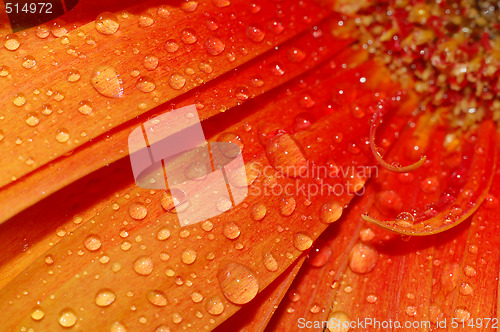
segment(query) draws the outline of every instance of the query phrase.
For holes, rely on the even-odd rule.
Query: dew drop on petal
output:
[[[165,44],[165,50],[170,53],[174,53],[175,52],[179,49],[179,45],[177,43],[174,39],[169,39],[171,40],[167,40]]]
[[[31,113],[27,115],[26,122],[29,126],[34,127],[38,125],[40,121],[38,117],[35,113]]]
[[[185,249],[181,255],[181,258],[183,263],[188,265],[193,264],[197,257],[197,254],[195,250],[191,249],[186,249],[186,251]]]
[[[139,78],[139,79],[136,86],[137,86],[138,90],[145,93],[149,93],[153,91],[156,87],[156,86],[152,78],[147,76],[143,76]]]
[[[165,293],[159,290],[150,290],[147,294],[147,298],[150,303],[154,305],[159,307],[163,307],[167,305],[168,303]]]
[[[139,26],[142,27],[148,27],[155,23],[155,22],[151,14],[147,13],[143,14],[142,14],[139,19]]]
[[[186,83],[186,79],[181,75],[177,73],[172,75],[171,76],[169,80],[169,84],[172,89],[178,90],[182,89],[185,85]]]
[[[331,313],[330,313],[328,317],[328,321],[330,322],[331,321],[336,323],[334,324],[329,324],[327,329],[331,332],[346,332],[350,330],[350,326],[351,320],[350,318],[345,312],[341,311],[336,311]]]
[[[214,296],[210,298],[205,302],[205,308],[209,314],[213,315],[220,315],[224,310],[224,305],[220,297],[216,296]]]
[[[148,70],[153,70],[157,68],[159,61],[159,60],[156,56],[152,55],[148,55],[144,57],[142,62],[144,67]]]
[[[117,17],[115,14],[108,12],[104,12],[97,17],[95,21],[95,26],[97,31],[102,34],[107,35],[111,35],[115,33],[119,28],[120,25]]]
[[[161,241],[163,241],[169,238],[170,236],[170,230],[167,228],[161,228],[158,232],[156,238]]]
[[[33,308],[31,312],[31,318],[36,321],[42,320],[45,315],[45,313],[43,310],[40,306],[37,306]]]
[[[116,294],[110,289],[102,289],[96,294],[95,298],[95,302],[97,306],[104,307],[111,305],[115,300],[116,298]]]
[[[280,134],[269,139],[265,144],[266,155],[271,165],[278,171],[289,177],[298,177],[306,171],[307,171],[307,161],[301,149],[295,140],[288,134]]]
[[[108,65],[102,65],[95,69],[91,78],[91,84],[101,95],[112,98],[119,98],[123,96],[123,83],[121,79],[114,68]]]
[[[208,54],[213,55],[218,55],[224,51],[225,47],[225,45],[219,38],[215,37],[209,37],[205,45]]]
[[[139,274],[139,275],[143,275],[146,276],[152,273],[154,267],[153,262],[151,258],[147,256],[140,256],[134,263],[133,267],[135,272]]]
[[[148,213],[146,206],[140,203],[134,203],[129,206],[128,212],[131,218],[135,219],[136,220],[140,220],[144,219],[147,215],[147,211]]]
[[[396,218],[396,222],[399,226],[404,227],[409,227],[413,226],[414,222],[414,218],[412,214],[408,212],[402,212],[398,214]]]
[[[212,2],[216,7],[221,8],[226,7],[230,5],[230,0],[212,0]]]
[[[37,63],[35,58],[33,56],[29,55],[28,55],[23,58],[22,66],[26,69],[30,69],[33,68],[36,64]]]
[[[125,326],[121,323],[119,322],[115,322],[113,323],[112,323],[110,328],[110,332],[127,332],[127,330]]]
[[[257,26],[249,26],[248,28],[247,26],[246,33],[247,37],[252,41],[257,43],[262,42],[262,41],[265,37],[265,33],[262,28],[261,28]]]
[[[84,100],[79,103],[78,110],[81,114],[86,115],[87,115],[91,114],[93,110],[93,106],[90,100]]]
[[[87,236],[84,242],[85,247],[90,251],[95,251],[99,249],[101,247],[102,243],[102,242],[99,236],[94,234],[91,234]]]
[[[181,31],[181,40],[186,44],[192,44],[196,42],[197,40],[196,34],[195,34],[194,30],[188,28]]]
[[[61,143],[64,143],[68,141],[70,137],[68,130],[61,128],[63,129],[59,129],[56,134],[56,140]]]
[[[278,264],[275,258],[271,252],[265,252],[263,256],[263,262],[266,269],[272,272],[277,271],[278,269]]]
[[[49,28],[45,25],[41,25],[37,27],[35,32],[36,36],[42,39],[46,38],[49,36],[50,32]]]
[[[13,51],[17,50],[20,46],[20,40],[18,36],[14,34],[9,34],[5,37],[4,42],[4,47],[9,50],[12,51]]]
[[[261,203],[257,203],[251,207],[251,218],[256,221],[258,221],[262,220],[265,216],[267,212],[267,209],[265,205]]]
[[[296,205],[296,201],[294,197],[288,196],[283,198],[280,201],[280,214],[283,216],[289,216],[295,211]]]
[[[75,313],[72,309],[66,308],[68,309],[65,309],[60,312],[58,321],[61,326],[64,327],[71,327],[75,325],[77,321],[77,317]]]
[[[337,202],[336,201],[332,201],[324,204],[321,209],[320,218],[322,222],[329,224],[334,222],[338,220],[341,216],[343,212],[343,206]]]
[[[26,98],[24,94],[22,93],[18,93],[14,95],[13,101],[14,105],[19,106],[17,107],[23,106],[26,102]]]
[[[225,237],[232,240],[238,238],[240,234],[240,230],[239,228],[234,222],[230,221],[225,224],[223,229],[223,233]]]
[[[308,249],[312,246],[313,242],[313,241],[310,235],[306,233],[302,232],[299,232],[294,234],[294,238],[293,243],[296,249],[303,251]]]
[[[8,66],[2,65],[0,67],[0,77],[4,77],[8,76],[10,72],[10,68]]]
[[[358,243],[353,246],[350,252],[349,257],[349,266],[352,271],[356,273],[361,274],[367,273],[373,270],[378,260],[378,253],[375,249],[368,245],[362,243]]]
[[[229,263],[221,268],[218,272],[217,276],[222,292],[227,299],[233,303],[238,304],[244,304],[250,302],[257,294],[259,290],[259,284],[256,276],[254,272],[245,266],[237,263]]]

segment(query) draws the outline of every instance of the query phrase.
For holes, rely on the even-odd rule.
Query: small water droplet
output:
[[[4,42],[4,47],[9,50],[12,51],[13,51],[17,50],[20,46],[20,40],[18,36],[14,34],[9,34],[5,37]]]
[[[339,220],[343,212],[343,206],[337,202],[335,201],[331,201],[333,202],[325,203],[323,206],[321,210],[320,217],[322,222],[329,224]]]
[[[110,289],[102,289],[96,294],[95,298],[95,302],[97,306],[104,307],[111,305],[115,300],[116,298],[116,294]]]
[[[148,212],[146,206],[140,203],[134,203],[129,206],[128,212],[131,218],[135,219],[136,220],[141,220],[145,218]]]
[[[69,71],[67,76],[67,80],[72,83],[77,82],[80,78],[81,76],[78,70],[74,69],[73,69]]]
[[[71,327],[75,325],[77,321],[77,317],[74,311],[68,308],[66,309],[65,309],[60,312],[58,321],[61,326],[64,327]]]
[[[225,47],[225,45],[219,38],[215,37],[209,37],[205,45],[208,54],[213,55],[218,55],[224,51]]]
[[[45,25],[41,25],[37,27],[35,33],[37,36],[38,37],[42,39],[46,38],[49,36],[50,32],[49,28]]]
[[[140,275],[146,276],[152,273],[154,267],[153,262],[151,258],[147,256],[140,256],[134,263],[134,271]]]
[[[263,256],[263,261],[264,265],[269,271],[273,272],[278,270],[278,264],[275,258],[271,252],[265,252]]]
[[[112,98],[119,98],[123,96],[123,83],[121,79],[114,68],[108,65],[103,65],[96,68],[91,78],[91,84],[101,95]]]
[[[38,125],[40,121],[36,113],[30,113],[27,115],[26,122],[29,126],[30,126],[34,127]]]
[[[150,290],[147,294],[147,298],[150,303],[154,305],[159,307],[163,307],[167,305],[168,303],[165,293],[159,290]]]
[[[195,262],[197,255],[196,251],[192,249],[188,249],[184,250],[181,256],[182,262],[185,264],[189,265]]]
[[[169,83],[170,87],[176,90],[180,90],[181,89],[185,86],[186,82],[186,79],[181,75],[177,73],[170,76]]]
[[[230,221],[225,224],[223,229],[223,233],[225,237],[232,240],[238,238],[240,234],[240,230],[239,228],[234,222]]]
[[[143,76],[139,78],[139,79],[136,86],[141,92],[148,93],[152,92],[156,87],[156,86],[152,78],[147,76]]]
[[[172,322],[176,324],[177,324],[181,323],[183,318],[182,317],[179,313],[173,313],[172,318]]]
[[[9,75],[10,68],[8,66],[2,65],[0,67],[0,77],[5,77]]]
[[[93,110],[93,106],[90,100],[84,100],[79,103],[78,111],[82,114],[84,115],[88,115],[91,114]]]
[[[156,56],[152,55],[148,55],[144,57],[142,62],[144,67],[148,70],[153,70],[157,68],[159,61],[159,60]]]
[[[102,242],[99,236],[94,234],[91,234],[87,236],[84,242],[85,247],[90,251],[95,251],[99,249],[101,247],[102,243]]]
[[[30,69],[33,68],[36,64],[37,63],[35,58],[33,56],[29,55],[28,55],[23,58],[22,66],[26,69]]]
[[[95,26],[97,31],[102,34],[107,35],[111,35],[115,33],[119,28],[120,25],[117,17],[115,14],[108,12],[104,12],[97,17],[95,21]]]
[[[469,285],[471,284],[466,283],[462,283],[459,290],[460,294],[465,295],[471,295],[473,291],[473,288]]]
[[[165,44],[165,48],[167,52],[172,53],[176,52],[179,48],[179,46],[175,40],[173,39],[169,39],[171,40],[167,40]]]
[[[37,306],[33,308],[31,312],[31,318],[36,321],[42,320],[45,315],[45,313],[43,310],[40,306]]]
[[[454,312],[454,317],[460,322],[468,322],[470,319],[471,315],[467,308],[462,306],[458,307],[457,307]]]
[[[14,96],[13,101],[14,105],[15,105],[19,107],[23,106],[26,102],[26,98],[24,94],[22,93],[16,93]]]
[[[262,220],[265,216],[267,212],[267,209],[265,205],[261,203],[257,203],[252,207],[251,212],[251,217],[253,220],[258,221]]]
[[[196,34],[195,34],[194,30],[193,30],[189,28],[185,28],[187,29],[183,29],[181,35],[181,40],[186,44],[192,44],[196,42],[197,40]]]
[[[313,242],[313,241],[310,235],[306,233],[302,232],[299,232],[294,235],[293,245],[294,243],[295,248],[301,251],[307,250],[308,249],[312,246]]]
[[[298,63],[302,62],[305,58],[306,57],[306,53],[300,49],[296,47],[293,47],[288,51],[287,56],[289,61],[294,63]]]
[[[249,26],[248,28],[247,26],[246,33],[247,37],[252,41],[257,43],[262,42],[262,41],[265,37],[265,33],[262,28],[261,28],[257,26]]]
[[[226,7],[230,5],[230,0],[212,0],[212,2],[216,7],[221,8]]]
[[[328,321],[335,322],[335,324],[328,324],[327,326],[329,331],[332,332],[346,332],[350,330],[350,326],[351,320],[350,318],[345,312],[341,311],[336,311],[331,313],[330,313],[328,317]]]
[[[349,257],[349,266],[352,271],[356,273],[362,274],[367,273],[373,270],[378,260],[378,253],[375,249],[368,245],[362,243],[358,243],[353,246],[350,252]]]
[[[229,263],[220,269],[217,276],[221,289],[225,297],[230,301],[236,304],[244,304],[250,302],[257,294],[259,290],[259,284],[254,272],[245,266],[237,263]]]
[[[332,251],[330,247],[324,246],[322,247],[313,249],[309,256],[309,257],[308,261],[311,266],[316,267],[321,267],[325,265],[329,260],[332,254]]]
[[[220,315],[224,310],[224,305],[221,299],[217,296],[214,296],[206,300],[205,307],[206,311],[212,315]]]
[[[180,7],[183,11],[188,12],[188,13],[193,12],[197,9],[198,5],[198,2],[196,1],[190,0],[181,3]]]
[[[398,214],[396,218],[396,222],[399,226],[404,227],[409,227],[413,226],[414,222],[414,218],[412,214],[408,212],[402,212]]]
[[[277,171],[282,173],[289,177],[298,177],[306,171],[307,171],[307,161],[300,147],[290,135],[286,134],[280,134],[269,139],[265,144],[266,155],[270,163]]]
[[[145,13],[141,15],[138,22],[140,27],[148,27],[154,24],[155,22],[151,14],[147,13]]]
[[[56,134],[56,140],[61,143],[64,143],[68,141],[70,137],[70,136],[67,129],[59,129]]]
[[[288,196],[283,198],[280,201],[280,214],[283,216],[289,216],[295,211],[296,205],[296,201],[294,197]]]

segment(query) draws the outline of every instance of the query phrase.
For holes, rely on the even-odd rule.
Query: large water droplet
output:
[[[91,84],[101,95],[112,98],[119,98],[123,96],[123,83],[121,79],[114,68],[108,65],[103,65],[96,68],[91,78]]]
[[[95,302],[97,306],[104,307],[111,305],[116,299],[116,294],[110,289],[102,289],[96,294],[95,298]]]
[[[261,203],[254,204],[251,210],[251,216],[253,220],[258,221],[262,220],[265,216],[267,212],[267,209],[265,205]]]
[[[18,93],[14,95],[13,101],[14,105],[15,105],[19,107],[23,106],[26,102],[26,98],[24,94],[22,93]]]
[[[221,289],[225,297],[230,301],[236,304],[244,304],[250,302],[257,294],[259,290],[259,284],[254,272],[245,266],[237,263],[229,263],[220,269],[217,276]]]
[[[353,246],[349,255],[349,266],[352,271],[356,273],[362,274],[367,273],[373,270],[378,260],[378,253],[375,249],[368,245],[362,243],[358,243]]]
[[[97,31],[102,34],[106,35],[110,35],[115,33],[119,28],[119,22],[117,17],[115,14],[108,12],[104,12],[97,17],[95,21],[95,26]]]

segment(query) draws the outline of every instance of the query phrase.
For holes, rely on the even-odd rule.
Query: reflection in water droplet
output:
[[[111,305],[115,300],[116,299],[116,295],[112,290],[108,289],[102,289],[96,294],[95,298],[95,302],[97,306],[104,307]]]
[[[301,251],[307,250],[308,249],[312,246],[313,242],[313,241],[310,235],[306,233],[302,232],[299,232],[294,235],[293,245],[294,243],[295,248]]]
[[[121,79],[114,68],[108,65],[103,65],[96,68],[91,78],[91,84],[101,95],[112,98],[119,98],[123,96],[123,84]]]
[[[141,220],[145,218],[148,212],[146,206],[140,203],[134,203],[129,206],[128,212],[131,218],[135,219],[136,220]]]
[[[119,28],[119,22],[117,17],[115,14],[108,12],[104,12],[96,18],[95,23],[96,30],[100,33],[106,35],[110,35],[115,33]]]
[[[373,270],[378,260],[378,253],[375,249],[368,245],[362,243],[358,243],[353,246],[349,255],[349,266],[352,271],[356,273],[362,274],[367,273]]]
[[[224,305],[221,300],[219,296],[214,296],[206,300],[205,307],[206,311],[212,315],[220,315],[224,310]]]
[[[148,301],[152,304],[159,307],[163,307],[167,305],[168,303],[165,293],[159,290],[150,290],[147,294]]]
[[[145,276],[151,274],[153,270],[153,262],[151,258],[147,256],[141,256],[143,257],[139,257],[134,263],[133,267],[136,273],[140,275],[144,275]]]
[[[75,325],[77,321],[77,317],[73,310],[69,309],[65,309],[60,312],[58,321],[61,326],[66,327],[71,327]]]
[[[254,272],[243,265],[236,263],[229,263],[220,269],[217,276],[221,289],[225,297],[230,301],[236,304],[245,304],[252,300],[257,294],[259,290],[259,284]]]

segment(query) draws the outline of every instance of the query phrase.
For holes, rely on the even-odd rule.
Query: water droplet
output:
[[[77,70],[74,69],[69,71],[67,76],[67,80],[72,83],[77,82],[81,77],[81,76],[78,70]]]
[[[104,65],[96,68],[91,78],[91,84],[101,95],[112,98],[119,98],[123,96],[123,83],[121,79],[117,73],[114,68],[108,65]]]
[[[18,93],[14,95],[13,101],[14,105],[15,105],[19,107],[23,106],[26,102],[26,98],[24,94],[22,93]]]
[[[154,305],[159,307],[163,307],[167,305],[168,303],[165,293],[159,290],[150,290],[147,294],[147,298],[150,303]]]
[[[146,206],[140,203],[134,203],[129,206],[128,212],[131,218],[135,219],[136,220],[141,220],[145,218],[148,212]]]
[[[95,298],[95,302],[97,306],[104,307],[111,305],[115,300],[116,298],[116,294],[110,289],[102,289],[96,294]]]
[[[229,263],[220,269],[217,276],[221,289],[225,297],[230,301],[236,304],[244,304],[250,302],[257,294],[259,290],[259,284],[254,272],[243,265],[236,263]]]
[[[196,1],[191,0],[181,3],[180,7],[183,11],[188,12],[193,12],[197,9],[198,5],[198,2]]]
[[[68,133],[67,129],[59,129],[56,134],[56,140],[61,143],[64,143],[68,141],[70,137],[69,133]]]
[[[249,91],[247,87],[237,87],[235,90],[235,95],[238,100],[244,101],[248,99],[249,97]]]
[[[408,316],[413,317],[417,314],[417,308],[414,306],[407,306],[405,311]]]
[[[412,214],[408,212],[402,212],[398,214],[396,218],[396,222],[399,226],[404,227],[409,227],[413,226],[414,222],[414,218]]]
[[[127,332],[127,330],[125,326],[122,323],[118,322],[113,322],[110,328],[110,332]]]
[[[30,69],[33,68],[36,64],[37,63],[35,58],[33,56],[29,55],[28,55],[23,58],[22,66],[26,69]]]
[[[449,292],[450,292],[457,287],[456,286],[460,277],[460,268],[459,264],[454,263],[456,264],[449,264],[444,267],[441,277],[441,283],[445,290]]]
[[[146,276],[152,273],[153,269],[153,262],[151,258],[147,256],[141,256],[134,262],[134,266],[133,267],[137,274]]]
[[[175,74],[174,74],[170,77],[169,82],[170,87],[176,90],[180,90],[181,89],[185,86],[186,82],[186,79],[181,75],[177,73]]]
[[[328,317],[328,321],[330,322],[331,321],[336,323],[334,324],[328,324],[327,326],[329,331],[332,332],[346,332],[350,330],[350,326],[351,320],[350,318],[345,312],[341,311],[336,311],[331,313],[330,313]]]
[[[149,70],[153,70],[157,68],[159,61],[159,60],[156,56],[152,55],[148,55],[146,56],[145,56],[142,62],[144,67]]]
[[[36,113],[31,113],[27,115],[26,122],[28,125],[34,127],[38,125],[40,120],[38,118]]]
[[[94,234],[91,234],[87,236],[84,242],[85,247],[90,251],[95,251],[99,249],[101,247],[102,243],[102,242],[99,236]]]
[[[154,84],[153,79],[147,76],[143,76],[139,78],[139,79],[136,86],[141,92],[148,93],[153,91],[156,87],[155,82]]]
[[[169,39],[171,40],[167,40],[165,44],[165,48],[167,52],[172,53],[176,52],[179,48],[179,46],[175,40],[173,39]]]
[[[14,34],[9,34],[5,37],[4,42],[4,47],[9,50],[12,51],[14,51],[18,49],[20,45],[20,41],[18,36]]]
[[[288,60],[293,63],[298,63],[302,62],[305,58],[306,57],[306,53],[300,49],[295,47],[294,47],[290,49],[287,54]]]
[[[270,65],[270,66],[272,74],[276,76],[283,76],[285,73],[285,69],[284,69],[282,64],[278,62],[275,62]]]
[[[181,40],[186,44],[192,44],[196,42],[197,40],[196,34],[195,34],[194,30],[188,28],[183,30],[182,29],[182,33]]]
[[[59,324],[63,327],[71,327],[75,325],[77,321],[77,317],[73,310],[72,310],[68,308],[61,311],[59,315],[59,320],[58,318]]]
[[[260,87],[264,85],[264,81],[262,77],[259,75],[255,75],[250,81],[250,85],[253,87]]]
[[[225,45],[219,38],[215,37],[209,37],[205,45],[208,54],[213,55],[218,55],[224,51],[225,47]]]
[[[275,258],[271,252],[265,252],[263,256],[263,261],[264,265],[269,271],[273,272],[278,270],[278,264]]]
[[[223,212],[228,211],[232,206],[232,204],[230,199],[226,197],[222,197],[216,200],[216,207],[218,211]]]
[[[306,171],[307,171],[307,161],[299,146],[291,136],[287,134],[280,134],[269,139],[265,144],[266,155],[270,163],[277,171],[282,173],[289,177],[298,177]]]
[[[68,33],[68,31],[64,26],[65,23],[61,20],[56,20],[56,21],[52,23],[51,30],[52,35],[57,38],[58,38],[62,37]]]
[[[173,323],[178,324],[182,322],[182,316],[178,313],[173,313],[172,318]]]
[[[247,26],[246,33],[247,37],[252,41],[257,43],[262,42],[262,41],[265,37],[265,33],[262,28],[261,28],[257,26],[249,26],[248,28]]]
[[[327,246],[323,246],[323,247],[313,249],[309,256],[308,262],[311,266],[316,267],[321,267],[325,265],[328,261],[330,258],[332,254],[332,252],[331,248]]]
[[[52,106],[48,104],[44,104],[43,106],[42,104],[42,111],[41,111],[43,115],[48,115],[52,114],[53,110],[52,111]]]
[[[282,33],[285,28],[283,24],[280,20],[276,19],[273,19],[268,22],[267,26],[269,30],[270,31],[274,34],[278,35]]]
[[[95,21],[95,26],[97,31],[102,34],[107,35],[111,35],[115,33],[119,28],[120,25],[117,17],[115,14],[108,12],[104,12],[97,17]]]
[[[169,7],[165,5],[161,5],[158,9],[157,14],[158,12],[158,16],[160,16],[162,18],[168,18],[170,16],[170,12]]]
[[[191,249],[187,249],[185,250],[184,250],[181,256],[182,261],[183,263],[188,265],[193,264],[197,257],[197,254],[195,250]]]
[[[476,272],[475,268],[469,265],[468,265],[464,267],[464,271],[465,275],[467,275],[469,277],[473,277],[475,276],[477,272]]]
[[[170,232],[168,228],[163,228],[158,231],[157,236],[156,238],[161,241],[168,239],[170,236]]]
[[[333,202],[325,203],[321,209],[320,216],[322,222],[329,224],[339,220],[343,212],[343,206],[337,202],[335,201],[331,201]]]
[[[37,27],[35,33],[37,36],[38,37],[42,39],[46,38],[49,36],[50,32],[49,28],[45,25],[41,25]]]
[[[139,26],[142,27],[148,27],[155,23],[155,22],[153,18],[149,13],[144,13],[146,14],[142,14],[139,19]]]
[[[214,296],[206,300],[205,307],[207,311],[207,312],[213,315],[220,315],[224,310],[224,305],[221,300],[219,296]]]
[[[88,115],[91,114],[93,110],[93,106],[90,100],[84,100],[79,103],[78,111],[82,114],[84,115]]]
[[[303,232],[299,232],[294,235],[294,239],[293,243],[296,249],[303,251],[308,249],[312,246],[313,242],[312,237],[308,234]]]
[[[353,246],[350,252],[349,257],[349,266],[352,271],[356,273],[362,274],[367,273],[373,270],[378,260],[378,253],[375,249],[368,245],[362,243],[358,243]]]
[[[253,220],[258,221],[262,220],[265,216],[267,212],[267,209],[265,205],[261,203],[257,203],[252,207],[251,212],[251,217]]]
[[[0,67],[0,77],[5,77],[9,75],[9,72],[10,70],[8,66],[3,65],[1,66]]]
[[[377,296],[376,296],[372,294],[371,294],[367,296],[367,302],[372,304],[376,302],[377,300]]]
[[[469,311],[468,311],[466,307],[460,306],[462,307],[457,307],[454,312],[454,317],[460,322],[468,322],[470,319],[471,315]]]
[[[45,315],[45,313],[41,307],[39,306],[37,306],[33,308],[31,312],[31,316],[33,320],[38,321],[42,319]]]
[[[232,240],[238,238],[240,234],[240,230],[239,228],[234,222],[230,221],[225,224],[223,231],[224,236],[227,238]]]
[[[369,228],[368,228],[361,230],[359,233],[360,239],[365,242],[371,241],[375,237],[375,233]]]
[[[294,197],[288,196],[289,197],[285,197],[280,200],[280,214],[283,216],[289,216],[295,211],[296,205],[296,201]]]
[[[212,0],[212,2],[216,7],[221,8],[226,7],[230,5],[230,0]]]
[[[471,284],[466,283],[462,283],[460,288],[459,290],[460,294],[465,295],[471,295],[473,291],[473,288],[469,285]]]

